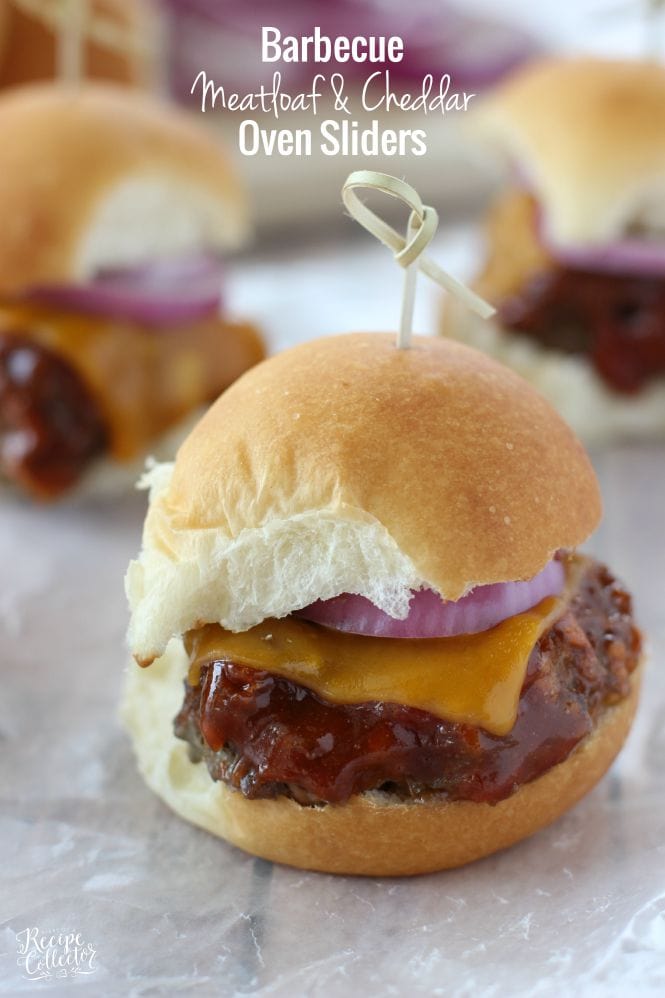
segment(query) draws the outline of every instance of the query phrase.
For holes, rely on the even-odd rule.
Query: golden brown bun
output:
[[[14,293],[34,284],[85,279],[101,267],[128,265],[162,255],[235,245],[246,232],[246,205],[239,183],[224,153],[210,137],[180,112],[122,87],[90,85],[73,92],[57,85],[37,85],[6,92],[0,98],[0,216],[3,222],[0,238],[0,294]]]
[[[53,78],[57,71],[55,22],[60,15],[61,2],[54,0],[4,0],[0,9],[0,86],[4,87]],[[83,47],[83,73],[86,78],[97,78],[129,83],[138,81],[141,75],[139,54],[132,55],[130,51],[132,39],[139,50],[142,28],[139,3],[135,0],[88,0],[88,17],[99,17],[126,36],[125,51],[90,40]]]
[[[518,842],[555,820],[585,795],[605,773],[627,736],[637,705],[641,669],[634,674],[630,695],[616,706],[605,709],[593,733],[582,741],[568,758],[497,805],[450,801],[435,795],[422,802],[403,802],[393,795],[377,792],[355,796],[346,804],[306,808],[289,799],[247,800],[241,793],[212,780],[204,763],[193,764],[188,758],[187,747],[172,734],[172,719],[182,702],[182,680],[188,665],[181,643],[173,642],[165,656],[146,671],[130,665],[122,711],[124,721],[131,734],[139,767],[148,785],[179,815],[255,855],[288,865],[334,873],[388,876],[414,875],[462,865]]]
[[[478,126],[510,152],[544,206],[547,228],[553,238],[562,243],[604,242],[619,237],[631,222],[653,223],[656,214],[659,228],[665,227],[665,76],[665,68],[660,62],[620,61],[580,58],[571,60],[553,59],[529,65],[511,78],[479,110],[476,120]]]
[[[597,482],[586,453],[565,423],[529,385],[508,369],[461,344],[433,337],[415,337],[412,349],[398,351],[393,334],[332,336],[296,347],[253,368],[220,397],[179,450],[175,466],[160,466],[150,479],[153,489],[140,558],[129,567],[127,588],[133,615],[129,638],[136,657],[147,661],[162,653],[170,637],[205,622],[218,622],[232,630],[245,630],[269,616],[281,617],[313,601],[347,592],[361,593],[392,616],[406,617],[412,589],[430,585],[448,599],[457,599],[475,585],[529,578],[538,572],[559,548],[576,548],[598,524],[601,506]]]
[[[11,11],[7,3],[0,5],[0,67],[6,58],[9,50],[9,30]]]

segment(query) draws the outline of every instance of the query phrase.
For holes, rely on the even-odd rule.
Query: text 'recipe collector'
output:
[[[276,69],[269,84],[262,83],[255,91],[242,94],[228,91],[223,84],[217,85],[203,69],[193,82],[191,94],[200,93],[202,113],[210,109],[267,114],[276,118],[294,112],[310,113],[315,119],[321,112],[334,112],[338,117],[326,117],[318,123],[318,142],[321,153],[327,156],[345,155],[382,156],[406,155],[423,156],[427,151],[427,132],[421,128],[383,128],[376,118],[361,123],[353,117],[353,101],[362,113],[401,111],[443,115],[452,111],[466,111],[474,93],[454,92],[450,75],[445,73],[436,80],[431,72],[424,76],[416,92],[394,89],[386,63],[399,64],[404,56],[404,41],[398,36],[325,36],[317,26],[311,36],[282,36],[278,28],[265,26],[261,30],[261,55],[263,63],[368,64],[369,72],[359,85],[348,91],[344,74],[338,71],[328,74],[316,72],[307,90],[293,93],[283,88],[281,72]],[[263,127],[252,117],[242,118],[238,128],[238,147],[243,155],[311,156],[314,141],[312,128]],[[370,65],[379,63],[383,68],[373,71]]]

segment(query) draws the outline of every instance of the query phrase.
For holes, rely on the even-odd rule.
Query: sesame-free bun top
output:
[[[246,373],[217,400],[180,448],[174,465],[158,465],[150,474],[151,497],[140,555],[127,572],[127,591],[132,611],[130,642],[137,660],[146,663],[163,652],[169,639],[205,622],[217,622],[235,632],[343,592],[360,593],[394,617],[406,617],[411,589],[429,585],[447,599],[457,599],[475,585],[528,578],[537,573],[559,548],[575,548],[595,528],[601,511],[596,478],[582,446],[554,410],[519,376],[473,349],[447,339],[416,337],[410,350],[398,350],[394,335],[370,333],[328,337],[298,346],[268,360]]]
[[[225,153],[212,138],[184,113],[125,87],[86,84],[75,90],[56,84],[40,84],[7,91],[0,96],[0,205],[0,294],[10,294],[35,285],[84,280],[105,267],[132,265],[160,256],[233,246],[244,237],[246,226],[245,197]]]
[[[86,78],[138,83],[147,76],[150,18],[144,4],[135,0],[85,0],[85,27],[81,47],[82,75]],[[4,0],[0,7],[0,87],[15,86],[32,81],[53,79],[57,74],[60,24],[63,8],[62,0]]]
[[[547,60],[531,64],[511,77],[479,109],[476,121],[481,130],[509,153],[543,205],[547,231],[554,240],[563,244],[600,243],[620,237],[631,224],[652,226],[665,230],[665,66],[655,61],[625,61],[589,58]]]

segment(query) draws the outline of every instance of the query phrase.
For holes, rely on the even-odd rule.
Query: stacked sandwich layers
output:
[[[102,456],[121,464],[140,457],[264,355],[260,338],[249,325],[231,322],[223,314],[220,252],[239,243],[247,227],[243,192],[222,151],[185,118],[158,103],[113,87],[87,87],[74,92],[47,85],[18,89],[0,98],[0,205],[4,221],[0,247],[0,473],[34,497],[53,498],[76,486]]]
[[[445,310],[443,331],[481,348],[507,362],[536,385],[586,439],[595,441],[625,435],[663,435],[665,426],[665,70],[658,64],[582,59],[536,63],[502,86],[477,115],[478,130],[507,153],[515,169],[515,181],[491,209],[488,227],[488,257],[475,287],[498,308],[493,323],[483,325],[452,302]]]
[[[180,814],[258,855],[304,867],[352,873],[403,874],[457,865],[512,843],[552,820],[594,785],[620,747],[635,710],[640,640],[632,619],[631,598],[604,567],[573,552],[599,520],[600,504],[595,477],[580,444],[546,402],[515,374],[474,351],[446,340],[416,338],[412,350],[398,351],[389,335],[357,334],[315,341],[264,362],[226,391],[180,448],[175,464],[155,468],[142,552],[128,571],[132,652],[144,668],[130,670],[124,709],[142,771],[149,784]]]

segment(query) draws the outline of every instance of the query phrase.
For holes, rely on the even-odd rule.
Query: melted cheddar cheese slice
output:
[[[245,633],[232,633],[216,625],[207,625],[187,635],[187,645],[192,657],[190,683],[197,684],[201,665],[216,660],[227,660],[276,674],[314,691],[329,702],[351,704],[375,701],[391,702],[425,710],[443,719],[477,726],[499,736],[509,733],[515,722],[520,694],[531,652],[540,636],[563,611],[565,599],[549,597],[529,611],[511,617],[490,630],[477,634],[446,638],[413,640],[365,637],[334,631],[296,618],[268,619]]]

